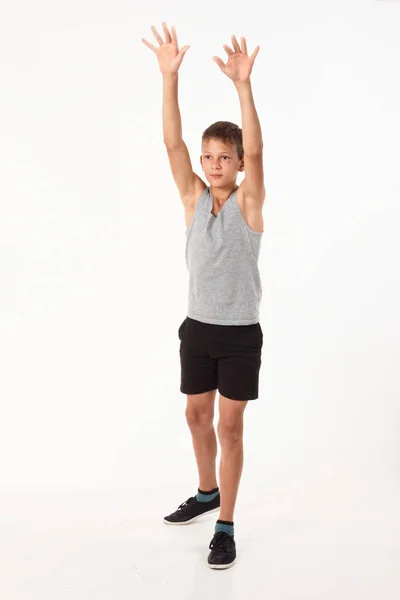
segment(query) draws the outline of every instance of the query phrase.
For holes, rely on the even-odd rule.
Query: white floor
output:
[[[206,516],[188,527],[169,527],[161,519],[193,492],[177,496],[171,488],[149,490],[143,495],[136,490],[22,491],[1,491],[0,496],[0,597],[4,600],[47,600],[81,599],[140,600],[155,599],[194,600],[206,598],[296,600],[352,600],[356,598],[396,600],[400,597],[400,525],[398,492],[383,481],[368,481],[353,474],[330,473],[297,488],[260,490],[248,482],[240,491],[235,516],[235,533],[238,555],[235,565],[224,571],[211,570],[206,562],[217,513]]]

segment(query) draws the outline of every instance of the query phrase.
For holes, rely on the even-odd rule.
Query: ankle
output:
[[[202,491],[203,492],[209,492],[214,491],[218,489],[219,490],[218,484],[215,482],[211,483],[207,483],[201,482],[199,485],[198,489]]]
[[[202,502],[210,502],[214,500],[219,497],[219,489],[220,488],[216,487],[210,490],[204,490],[200,488],[198,488],[198,493],[197,491],[196,497],[197,501]]]

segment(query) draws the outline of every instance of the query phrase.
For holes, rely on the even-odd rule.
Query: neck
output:
[[[238,187],[235,182],[234,186],[226,187],[216,187],[210,186],[210,191],[215,205],[223,205],[226,201]]]

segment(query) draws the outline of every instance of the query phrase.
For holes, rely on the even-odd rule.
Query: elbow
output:
[[[253,147],[249,149],[245,148],[244,149],[244,154],[247,156],[258,156],[262,155],[263,151],[263,145],[260,146],[254,147]]]

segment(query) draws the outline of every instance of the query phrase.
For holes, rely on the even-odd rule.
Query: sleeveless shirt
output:
[[[237,187],[232,193],[215,216],[211,213],[213,206],[213,199],[210,187],[206,187],[198,201],[189,228],[185,230],[186,240],[185,258],[189,276],[188,303],[187,317],[206,323],[226,325],[247,325],[259,322],[259,310],[262,297],[262,285],[258,265],[258,260],[263,232],[257,232],[250,228],[244,219],[237,198]]]

